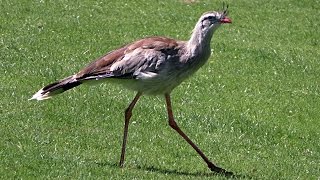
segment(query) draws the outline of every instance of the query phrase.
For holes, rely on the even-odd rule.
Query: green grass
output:
[[[195,23],[203,12],[222,7],[222,1],[204,1],[188,4],[181,1],[149,1],[145,0],[121,2],[97,2],[86,0],[78,2],[62,0],[57,1],[3,0],[0,4],[1,9],[0,14],[0,90],[1,94],[0,109],[0,179],[31,179],[35,178],[88,179],[224,179],[226,178],[210,172],[192,148],[168,126],[165,105],[163,97],[143,97],[134,110],[130,126],[125,169],[116,166],[119,160],[123,126],[123,112],[135,93],[110,84],[80,87],[47,101],[36,102],[26,100],[42,86],[74,73],[94,59],[123,44],[145,36],[162,35],[187,40]],[[309,0],[303,2],[298,0],[269,1],[263,0],[256,2],[248,0],[239,1],[229,0],[230,16],[233,20],[233,24],[223,26],[216,32],[212,42],[213,54],[209,63],[172,93],[174,111],[177,121],[185,132],[200,146],[207,156],[219,165],[245,178],[262,179],[320,179],[320,120],[320,83],[319,79],[320,69],[320,32],[319,1]]]

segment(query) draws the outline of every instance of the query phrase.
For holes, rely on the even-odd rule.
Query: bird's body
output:
[[[177,42],[172,39],[163,37],[150,37],[135,42],[126,46],[119,51],[109,54],[117,56],[119,60],[110,65],[110,70],[112,74],[107,75],[112,77],[107,80],[120,84],[129,89],[147,94],[155,95],[156,94],[162,94],[166,92],[171,92],[172,89],[182,82],[182,81],[187,75],[183,70],[185,66],[183,64],[180,60],[181,55],[185,49],[183,48],[184,42]],[[96,61],[98,64],[101,60]],[[91,65],[95,66],[97,65],[93,64]],[[88,74],[85,71],[84,74]]]
[[[144,44],[140,47],[127,54],[122,61],[111,66],[112,71],[119,70],[119,74],[126,74],[122,67],[129,67],[130,74],[124,76],[120,83],[127,88],[146,94],[156,95],[159,94],[169,93],[184,80],[194,73],[202,64],[206,62],[210,54],[210,50],[209,47],[206,53],[201,53],[188,56],[191,60],[186,61],[187,57],[184,57],[187,51],[186,42],[180,41],[175,41],[172,39],[161,37],[152,37],[141,40]],[[163,44],[163,48],[155,48],[154,44]],[[146,61],[140,61],[132,63],[131,58],[139,60],[143,59]],[[200,56],[202,56],[200,61]]]
[[[38,91],[31,99],[43,100],[48,98],[84,83],[91,82],[113,82],[122,85],[127,88],[138,92],[136,96],[127,109],[125,115],[125,124],[124,135],[120,165],[123,166],[128,127],[128,123],[131,116],[131,111],[141,95],[146,94],[154,95],[163,94],[166,98],[170,126],[188,141],[207,163],[210,168],[215,171],[226,172],[224,170],[211,163],[204,155],[178,127],[173,118],[171,107],[170,95],[171,91],[187,78],[196,72],[200,67],[206,63],[211,53],[210,43],[214,32],[222,23],[231,23],[230,19],[226,17],[226,10],[222,12],[209,12],[205,13],[201,16],[194,29],[191,38],[187,41],[180,41],[165,37],[150,37],[138,40],[108,53],[104,56],[99,58],[77,73],[64,79],[48,85]]]

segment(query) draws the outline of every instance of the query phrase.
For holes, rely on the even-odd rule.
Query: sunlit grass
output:
[[[103,2],[85,1],[76,2],[64,1],[1,1],[0,32],[0,82],[1,99],[0,108],[1,115],[0,134],[0,179],[16,178],[21,179],[40,178],[131,179],[225,179],[210,172],[192,148],[168,126],[164,97],[143,97],[134,110],[129,132],[126,162],[124,170],[118,167],[123,126],[123,112],[135,93],[110,84],[91,86],[82,86],[47,101],[36,102],[26,101],[35,92],[44,85],[74,73],[94,59],[119,46],[145,36],[162,35],[180,39],[188,39],[195,22],[204,11],[221,8],[222,2],[208,1],[197,1],[193,3],[183,3],[186,1],[128,1]],[[320,122],[319,76],[320,72],[319,25],[320,20],[318,12],[320,4],[316,1],[263,1],[258,2],[250,1],[228,1],[233,24],[223,26],[216,32],[212,42],[213,55],[209,63],[172,93],[173,108],[177,121],[185,132],[198,144],[208,157],[221,166],[245,178],[262,179],[318,179],[320,172],[319,166],[320,162],[319,132]]]

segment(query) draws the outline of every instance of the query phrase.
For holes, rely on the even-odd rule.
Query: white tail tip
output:
[[[39,100],[43,100],[51,98],[52,97],[48,96],[48,93],[42,94],[44,92],[42,89],[40,90],[36,93],[29,99],[27,100],[34,100],[32,99]]]

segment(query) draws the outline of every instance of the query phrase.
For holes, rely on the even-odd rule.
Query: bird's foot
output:
[[[210,170],[219,174],[221,174],[228,177],[234,176],[235,175],[231,172],[227,171],[224,169],[217,166],[210,162],[209,164],[208,162],[208,166]]]
[[[124,160],[122,158],[119,163],[119,167],[122,168],[124,168]]]

